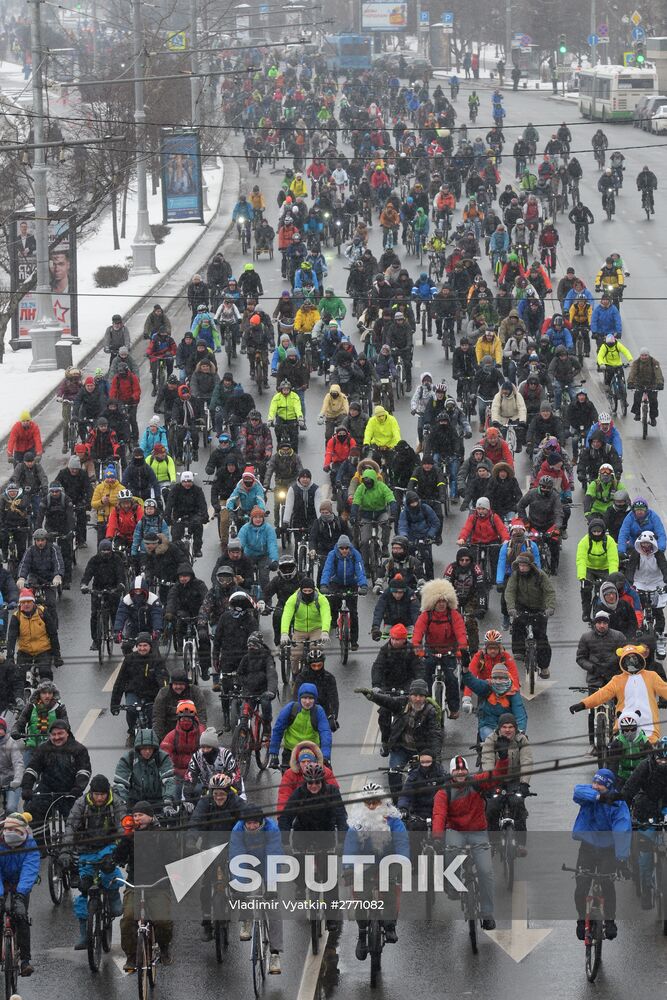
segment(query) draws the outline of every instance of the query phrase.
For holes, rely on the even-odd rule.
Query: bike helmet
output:
[[[280,557],[278,567],[278,572],[282,577],[290,579],[295,577],[297,569],[295,559],[291,556],[285,555]]]
[[[176,717],[196,717],[198,713],[194,702],[190,700],[182,700],[177,703],[176,710]]]
[[[33,533],[33,541],[40,540],[48,540],[48,533],[46,529],[42,528],[37,528]]]
[[[217,772],[212,774],[209,780],[208,786],[210,790],[219,789],[226,789],[232,784],[233,776],[225,772]]]
[[[501,645],[503,638],[502,633],[495,629],[491,629],[486,632],[484,636],[484,640],[485,644],[496,644]]]
[[[133,496],[132,491],[128,489],[122,489],[118,492],[117,499],[118,502],[125,500],[132,500]]]
[[[236,591],[230,596],[229,603],[230,606],[240,608],[252,608],[254,604],[250,595],[243,591]]]
[[[648,501],[642,497],[637,497],[632,501],[631,508],[633,511],[639,509],[644,509],[648,510],[649,506]]]
[[[617,343],[616,342],[616,337],[612,334],[610,334],[606,336],[605,341],[606,344],[612,346]]]
[[[144,501],[144,509],[145,511],[148,506],[157,508],[157,502],[154,498],[150,497]]]
[[[638,718],[636,714],[632,713],[624,713],[619,720],[619,730],[626,735],[627,735],[633,732],[636,733],[638,729]]]
[[[260,631],[256,631],[251,633],[248,637],[247,641],[247,645],[248,649],[253,648],[264,648],[265,644],[264,640]]]
[[[437,395],[439,393],[446,394],[447,390],[447,387],[445,383],[439,383],[434,386],[434,391]]]
[[[138,575],[134,579],[132,587],[130,589],[130,593],[141,593],[148,597],[149,591],[149,587],[146,580],[143,576]]]
[[[322,782],[325,774],[323,766],[316,761],[308,761],[302,767],[301,772],[306,783]]]
[[[286,389],[290,391],[292,390],[292,383],[285,379],[279,384],[279,388],[282,392],[282,390]]]
[[[11,499],[17,499],[21,497],[23,493],[23,488],[14,482],[10,481],[5,488],[4,493]]]
[[[547,475],[542,475],[539,480],[539,487],[540,491],[549,491],[553,488],[554,480],[551,476]]]
[[[178,376],[174,374],[173,374],[168,377],[167,382],[168,384],[173,385],[178,385],[180,384],[180,380]]]

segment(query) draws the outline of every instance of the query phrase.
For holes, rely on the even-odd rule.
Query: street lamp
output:
[[[146,72],[146,64],[143,25],[141,7],[141,0],[133,0],[133,29],[135,45],[135,57],[134,66],[136,75],[134,84],[136,155],[137,199],[137,229],[132,246],[133,256],[133,274],[157,273],[158,269],[156,265],[155,251],[156,245],[150,228],[147,197],[146,157],[147,153],[145,100],[144,95],[144,80]]]

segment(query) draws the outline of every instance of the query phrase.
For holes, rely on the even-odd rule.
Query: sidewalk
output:
[[[238,195],[240,172],[234,160],[205,172],[211,211],[205,213],[205,227],[195,223],[172,223],[170,235],[156,249],[156,260],[161,273],[131,277],[116,289],[96,289],[91,276],[100,263],[123,263],[130,253],[135,226],[135,218],[128,198],[128,239],[121,241],[121,251],[110,251],[111,218],[106,218],[97,233],[78,247],[79,275],[78,302],[80,345],[73,346],[73,361],[90,373],[97,367],[108,368],[108,356],[101,351],[103,335],[113,313],[120,312],[130,327],[133,346],[141,340],[144,319],[153,302],[159,299],[168,312],[170,299],[182,295],[193,274],[205,268],[229,229],[231,214]],[[32,352],[25,350],[5,352],[5,362],[0,368],[0,386],[4,404],[0,418],[0,446],[5,449],[9,432],[21,409],[28,408],[39,424],[44,444],[52,439],[60,426],[60,405],[50,405],[64,372],[28,373]],[[151,222],[161,221],[161,192],[154,198],[148,197]]]

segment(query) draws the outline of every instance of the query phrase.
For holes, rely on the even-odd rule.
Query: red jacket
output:
[[[119,505],[114,506],[111,511],[107,525],[106,533],[106,537],[111,538],[119,535],[128,542],[132,541],[135,528],[137,524],[143,517],[143,508],[141,504],[136,503],[127,511],[122,510]]]
[[[442,836],[447,829],[458,831],[479,831],[487,829],[486,804],[481,792],[493,788],[508,770],[508,759],[498,762],[492,772],[482,772],[470,776],[461,789],[452,783],[447,790],[442,789],[437,792],[434,798],[432,817],[432,832],[434,836]]]
[[[499,664],[507,667],[509,673],[513,683],[513,690],[519,690],[520,686],[520,680],[517,667],[513,657],[504,649],[498,658],[492,658],[485,653],[484,649],[480,649],[474,655],[471,660],[469,668],[470,672],[476,676],[482,679],[490,682],[491,674],[493,667]],[[464,691],[464,695],[469,697],[473,694],[467,687]]]
[[[13,456],[15,451],[22,453],[33,450],[37,457],[43,453],[43,449],[39,427],[34,421],[30,421],[29,427],[26,430],[18,420],[12,427],[8,441],[7,450],[9,458]]]
[[[122,375],[118,374],[114,376],[111,383],[109,397],[121,403],[130,404],[135,404],[139,403],[141,394],[140,382],[136,375],[129,371],[126,375]]]
[[[534,477],[530,487],[536,487],[541,476],[548,475],[554,479],[555,487],[559,492],[570,491],[574,488],[573,478],[565,467],[559,470],[549,465],[545,459],[541,465]]]
[[[497,446],[492,446],[488,441],[484,439],[480,442],[480,446],[484,449],[485,457],[494,465],[500,462],[506,462],[514,470],[514,462],[512,454],[505,440],[499,436]]]
[[[345,442],[339,442],[335,434],[329,438],[326,446],[324,466],[329,468],[332,464],[341,463],[348,458],[351,447],[356,446],[356,441],[348,436]]]
[[[159,747],[170,756],[174,767],[174,771],[177,777],[183,780],[192,756],[199,746],[199,736],[205,730],[203,725],[195,726],[189,731],[180,730],[178,722],[176,727],[166,734]]]
[[[279,786],[277,802],[277,812],[279,813],[283,811],[287,802],[294,791],[304,783],[304,777],[300,771],[295,772],[291,767],[284,773]],[[339,788],[339,784],[333,773],[332,769],[324,764],[324,776],[325,783]]]
[[[164,340],[151,339],[147,349],[146,354],[150,362],[156,362],[162,359],[167,359],[176,355],[177,347],[174,339],[170,337]]]
[[[464,620],[460,612],[448,608],[445,612],[427,611],[421,612],[414,627],[412,641],[414,647],[418,649],[422,644],[429,649],[436,652],[449,652],[468,647],[468,639]]]
[[[492,511],[489,517],[479,517],[474,510],[468,517],[459,535],[458,544],[470,543],[475,544],[501,543],[509,539],[509,532],[501,518]]]

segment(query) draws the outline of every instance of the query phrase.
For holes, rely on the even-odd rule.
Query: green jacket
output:
[[[611,505],[613,501],[613,495],[616,491],[627,489],[622,482],[618,482],[614,476],[609,483],[603,483],[598,479],[591,481],[587,488],[584,503],[584,507],[585,515],[593,514],[604,515]]]
[[[179,799],[172,760],[164,750],[157,749],[152,758],[146,762],[136,749],[131,749],[122,755],[117,765],[113,783],[114,792],[119,797],[125,808],[130,809],[140,800],[147,800],[157,808],[161,808],[168,798],[173,804]]]
[[[511,573],[506,587],[505,594],[506,603],[509,611],[519,611],[526,610],[543,611],[549,608],[555,611],[556,603],[556,594],[554,586],[549,576],[535,566],[525,575],[516,570]]]
[[[345,318],[347,309],[342,300],[338,296],[334,295],[328,298],[323,296],[320,300],[318,307],[318,311],[322,314],[323,310],[329,312],[334,319],[341,320]]]
[[[304,632],[319,629],[329,634],[331,626],[331,611],[328,599],[316,589],[314,600],[310,603],[304,602],[300,597],[300,591],[298,590],[289,597],[285,604],[281,621],[281,635],[289,634],[291,625],[297,631]]]
[[[588,570],[608,573],[608,574],[617,572],[619,567],[619,560],[617,542],[608,534],[603,541],[594,541],[588,533],[578,542],[576,558],[577,579],[582,580],[586,579]]]
[[[395,503],[395,497],[391,489],[382,481],[378,480],[377,473],[372,469],[366,469],[363,474],[365,478],[374,479],[374,486],[368,490],[362,481],[355,491],[352,500],[352,505],[362,512],[377,512],[385,510],[390,504]]]
[[[628,779],[634,770],[650,751],[651,747],[645,732],[639,728],[637,739],[631,742],[620,732],[609,745],[610,765],[623,784]]]

